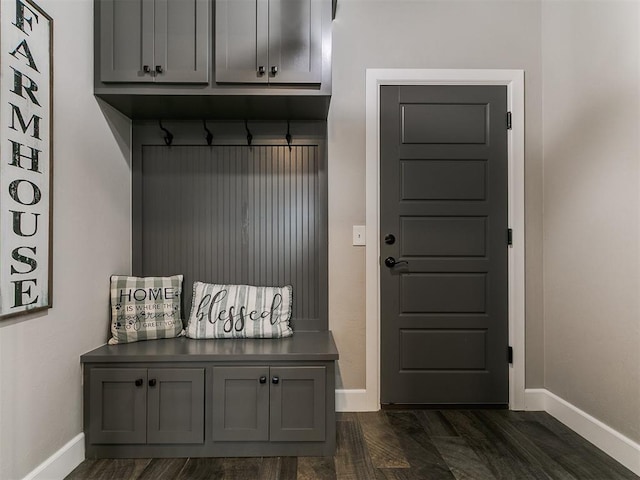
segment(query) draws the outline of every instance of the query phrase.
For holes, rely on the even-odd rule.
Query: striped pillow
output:
[[[193,302],[186,331],[187,337],[199,339],[220,338],[276,338],[292,336],[293,332],[289,324],[292,310],[292,286],[275,287],[240,285],[220,285],[195,282],[193,289]]]
[[[111,276],[111,306],[112,314],[111,329],[112,337],[108,343],[113,344],[124,343],[163,338],[173,338],[184,334],[180,311],[183,275],[177,275],[169,277],[145,277]]]

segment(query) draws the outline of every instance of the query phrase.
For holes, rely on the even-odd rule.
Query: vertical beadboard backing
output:
[[[138,176],[134,184],[134,216],[134,230],[140,238],[134,242],[134,262],[136,274],[145,276],[184,274],[184,319],[189,318],[193,281],[261,285],[293,285],[293,330],[327,330],[326,245],[326,192],[319,174],[322,164],[318,145],[298,145],[291,147],[276,145],[257,145],[250,147],[244,145],[193,146],[142,145]]]

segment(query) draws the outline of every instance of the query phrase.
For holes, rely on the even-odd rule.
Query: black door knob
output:
[[[267,380],[266,376],[261,376],[259,379],[259,383],[261,384],[265,384]]]
[[[274,376],[273,378],[272,376],[272,383],[274,384],[278,384],[279,382],[279,378],[278,376]]]
[[[156,379],[150,379],[149,382],[149,386],[151,387],[155,387],[157,382],[156,383]]]
[[[385,266],[389,268],[392,268],[397,265],[402,264],[407,264],[408,266],[408,261],[402,260],[397,262],[395,258],[390,256],[391,257],[387,257],[384,261]]]

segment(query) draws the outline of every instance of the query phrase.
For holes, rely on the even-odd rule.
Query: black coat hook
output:
[[[170,131],[163,127],[161,120],[159,120],[159,125],[160,129],[164,131],[165,134],[164,139],[166,145],[169,146],[171,145],[174,137],[173,135]]]
[[[290,132],[290,122],[288,119],[287,124],[287,132],[285,136],[286,141],[290,152],[292,151],[292,136]]]
[[[213,135],[211,131],[207,128],[206,120],[203,120],[203,126],[206,133],[206,141],[209,146],[213,145],[212,144],[213,139]]]
[[[248,146],[251,146],[252,142],[253,136],[249,130],[247,120],[245,120],[244,123],[247,134],[247,140]]]

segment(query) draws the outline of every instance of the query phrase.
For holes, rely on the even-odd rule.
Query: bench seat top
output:
[[[248,361],[328,361],[337,360],[339,356],[331,331],[296,331],[292,337],[273,339],[210,339],[202,340],[183,337],[177,338],[153,340],[113,345],[104,345],[82,355],[81,363],[167,362]]]

